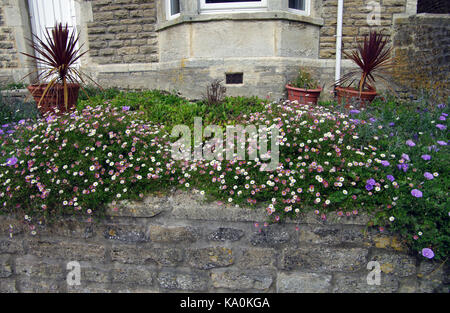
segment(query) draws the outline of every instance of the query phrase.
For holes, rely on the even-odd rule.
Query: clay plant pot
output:
[[[64,88],[62,84],[58,84],[54,86],[46,93],[44,97],[41,102],[42,96],[48,84],[38,84],[36,85],[30,85],[27,87],[29,91],[33,97],[36,103],[38,109],[42,115],[49,113],[61,115],[62,114],[74,110],[78,97],[79,93],[80,85],[76,84],[68,84],[68,104],[66,108],[64,101]],[[55,109],[58,109],[57,113]]]
[[[337,93],[338,103],[341,104],[344,100],[346,108],[353,102],[359,102],[360,106],[364,106],[367,104],[371,103],[378,93],[374,89],[370,90],[363,91],[360,93],[357,89],[349,87],[341,87],[337,86],[335,89]]]
[[[298,103],[305,104],[312,104],[316,105],[318,101],[318,99],[322,90],[322,88],[315,89],[311,89],[297,88],[288,84],[284,87],[286,87],[288,94],[288,100],[291,101],[295,101],[295,99]]]

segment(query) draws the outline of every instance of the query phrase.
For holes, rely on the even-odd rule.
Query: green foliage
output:
[[[368,109],[350,110],[331,101],[315,107],[290,103],[268,104],[258,98],[227,97],[219,104],[212,106],[202,102],[190,102],[172,93],[153,90],[138,92],[114,92],[108,100],[105,95],[93,93],[90,100],[81,100],[77,112],[52,119],[8,126],[1,132],[0,173],[3,182],[0,186],[0,212],[20,211],[30,215],[57,216],[62,213],[89,216],[101,216],[104,208],[98,205],[113,201],[138,198],[151,191],[174,186],[181,188],[197,188],[209,195],[235,205],[264,205],[271,221],[276,222],[285,218],[297,218],[307,210],[312,210],[324,219],[333,214],[353,216],[363,212],[371,213],[373,218],[369,226],[378,226],[399,232],[419,255],[423,248],[433,249],[436,259],[442,260],[448,257],[450,238],[448,191],[449,137],[447,129],[449,109],[448,104],[431,105],[423,101],[402,103],[391,97],[376,99]],[[261,160],[174,161],[170,154],[170,129],[177,124],[192,126],[195,116],[203,117],[203,125],[212,124],[276,125],[279,130],[278,144],[280,153],[279,166],[275,171],[261,171]],[[414,196],[418,190],[423,196]]]
[[[201,116],[204,122],[222,125],[229,122],[233,123],[243,118],[243,116],[263,109],[265,101],[255,97],[226,97],[219,103],[215,105],[210,105],[203,101],[191,102],[175,94],[164,91],[156,90],[120,92],[113,91],[107,91],[108,97],[104,97],[103,94],[95,94],[88,100],[80,100],[77,109],[82,110],[88,106],[103,106],[110,105],[117,108],[129,107],[129,110],[134,111],[138,110],[142,112],[142,118],[158,124],[163,124],[170,130],[173,125],[182,124],[192,126],[194,121],[194,117]]]
[[[317,89],[319,86],[318,82],[312,78],[310,73],[300,69],[298,74],[296,78],[291,84],[293,87],[307,89]]]
[[[25,102],[20,99],[6,95],[5,96],[0,93],[0,123],[3,124],[14,123],[25,119],[35,119],[39,117],[39,113],[34,102]]]

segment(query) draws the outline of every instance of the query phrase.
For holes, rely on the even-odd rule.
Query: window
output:
[[[236,10],[234,9],[243,10],[256,10],[267,7],[267,0],[200,0],[200,7],[202,11],[209,10]]]
[[[450,12],[450,2],[447,0],[418,0],[417,5],[417,13],[425,13],[444,14],[449,14]]]
[[[166,0],[166,15],[167,19],[173,19],[179,16],[180,14],[180,0]]]
[[[226,73],[226,84],[242,84],[243,82],[243,74],[242,72],[240,73]]]
[[[289,0],[289,10],[295,13],[300,14],[309,14],[309,0]]]

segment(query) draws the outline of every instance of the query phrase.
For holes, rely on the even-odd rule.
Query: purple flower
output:
[[[4,134],[4,131],[0,129],[0,134]]]
[[[395,180],[394,176],[390,175],[385,176],[388,177],[386,178],[392,182]]]
[[[408,155],[404,153],[401,155],[401,159],[402,158],[407,161],[410,161],[409,155]]]
[[[446,128],[446,126],[441,124],[436,124],[436,127],[441,130],[445,130]]]
[[[421,198],[423,194],[422,193],[421,191],[417,189],[413,189],[411,192],[412,195],[417,198]]]
[[[373,189],[373,185],[369,184],[368,185],[367,183],[365,187],[367,191],[369,191]]]
[[[9,124],[4,124],[3,123],[2,128],[5,128],[9,126]]]
[[[424,175],[425,178],[429,180],[432,180],[434,177],[431,173],[427,172],[425,172]]]
[[[444,108],[446,105],[443,103],[439,104],[436,106],[439,108]]]
[[[446,120],[446,117],[445,116],[441,116],[440,115],[439,120],[444,121]]]
[[[448,117],[448,114],[446,113],[442,113],[443,116]]]
[[[19,160],[15,157],[12,157],[7,159],[6,165],[10,166],[14,166],[18,161]]]
[[[388,161],[384,160],[380,162],[382,163],[381,164],[386,167],[390,165],[390,163]]]
[[[434,253],[431,249],[427,248],[423,248],[422,251],[422,255],[427,258],[430,259],[432,259],[434,257]]]
[[[416,144],[411,140],[407,140],[406,142],[406,146],[407,145],[410,147],[414,147]]]
[[[126,112],[124,111],[129,111],[130,107],[131,106],[124,106],[122,107],[122,111]]]
[[[366,182],[366,184],[371,185],[372,185],[372,186],[376,184],[376,182],[372,177],[370,180],[369,178]]]
[[[351,115],[352,114],[358,114],[361,112],[359,110],[355,109],[349,111]]]
[[[398,164],[397,166],[399,170],[403,170],[403,172],[407,172],[407,171],[409,167],[409,165],[405,163],[403,164]]]
[[[442,146],[446,146],[447,144],[447,142],[443,141],[437,141],[438,144]]]
[[[46,119],[47,123],[51,122],[55,120],[55,117],[53,115],[49,115]]]
[[[392,127],[396,125],[395,124],[394,122],[390,122],[389,125],[390,126]]]
[[[19,120],[18,123],[20,125],[25,124],[25,119],[21,119],[23,120]]]
[[[370,118],[369,121],[373,123],[377,121],[376,120],[375,118]]]
[[[421,156],[422,159],[427,161],[431,159],[431,156],[426,154],[425,154]]]

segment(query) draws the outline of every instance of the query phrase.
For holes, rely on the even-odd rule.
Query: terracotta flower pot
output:
[[[353,102],[355,100],[359,101],[362,106],[371,103],[377,94],[376,90],[374,90],[362,91],[360,95],[360,91],[350,87],[339,87],[339,86],[335,88],[335,89],[337,93],[338,103],[341,104],[343,100],[348,108],[353,98]]]
[[[66,108],[64,101],[64,89],[63,85],[59,84],[54,86],[46,93],[44,97],[41,102],[42,96],[48,84],[39,84],[37,85],[30,85],[27,87],[32,95],[41,114],[43,115],[49,112],[53,113],[60,114],[74,110],[78,97],[80,85],[76,84],[68,84],[68,104]],[[54,112],[57,107],[58,112]]]
[[[305,104],[317,104],[322,88],[315,89],[311,89],[297,88],[288,84],[284,87],[286,87],[288,94],[288,100],[291,101],[298,101],[298,103]]]

